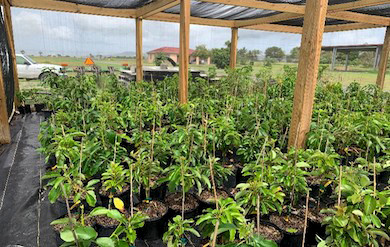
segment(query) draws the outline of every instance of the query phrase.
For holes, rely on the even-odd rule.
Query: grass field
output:
[[[375,84],[377,75],[377,71],[357,66],[350,66],[348,71],[343,71],[344,67],[341,65],[336,67],[336,71],[331,71],[330,69],[326,69],[322,79],[324,79],[335,82],[340,82],[345,86],[355,81],[362,85]],[[71,57],[38,57],[34,56],[33,58],[36,62],[40,63],[59,64],[57,65],[68,64],[68,68],[73,68],[77,66],[83,66],[84,59]],[[122,64],[135,65],[135,59],[107,58],[100,60],[95,58],[94,60],[95,64],[103,69],[107,69],[108,66],[112,66],[117,69],[122,68]],[[39,81],[31,81],[21,80],[20,83],[22,89],[41,87]],[[282,73],[285,63],[277,63],[272,65],[272,71],[274,75]],[[191,68],[207,71],[210,66],[206,65],[190,65]],[[386,77],[384,90],[390,91],[390,70]],[[263,64],[257,61],[254,65],[254,75],[258,72],[259,68]],[[219,75],[224,75],[224,70],[216,70]],[[144,65],[154,65],[147,63],[145,60]],[[297,64],[287,64],[291,66],[297,66]]]

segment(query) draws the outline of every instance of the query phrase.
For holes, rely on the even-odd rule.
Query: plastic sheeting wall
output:
[[[281,13],[280,12],[267,10],[243,7],[212,3],[197,1],[191,1],[191,16],[213,19],[236,20],[241,20],[265,17]],[[101,0],[64,0],[68,2],[93,6],[111,8],[132,9],[141,7],[150,3],[153,0],[113,0],[109,1]],[[353,10],[354,12],[375,15],[386,16],[390,16],[390,4],[383,4],[383,5],[367,7],[359,9]],[[262,0],[273,3],[286,3],[300,5],[304,5],[306,1],[304,0]],[[295,26],[302,26],[303,22],[302,18],[291,20],[278,23],[279,24]],[[180,6],[178,5],[164,11],[165,13],[180,14]],[[333,25],[350,23],[351,22],[329,19],[327,19],[327,25]],[[356,1],[354,0],[329,0],[329,5],[346,3]]]
[[[6,97],[8,116],[10,116],[12,112],[13,108],[14,98],[14,79],[13,66],[9,43],[7,37],[7,33],[4,18],[3,9],[1,6],[0,17],[0,55],[2,71],[4,84],[4,88]]]

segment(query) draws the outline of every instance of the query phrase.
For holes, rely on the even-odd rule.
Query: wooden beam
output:
[[[4,2],[4,18],[6,27],[7,37],[9,43],[12,61],[14,80],[14,102],[15,106],[19,106],[20,104],[18,97],[16,96],[17,94],[20,90],[18,74],[17,67],[16,59],[16,55],[14,41],[13,30],[11,12],[10,6],[8,1],[6,0]]]
[[[274,24],[259,24],[257,25],[247,26],[242,29],[246,29],[259,30],[265,31],[278,32],[292,33],[301,34],[302,32],[302,27],[291,26]]]
[[[377,16],[373,15],[363,14],[346,11],[342,11],[338,12],[327,13],[327,18],[331,18],[341,20],[353,21],[362,23],[373,24],[388,26],[390,25],[390,18],[388,17]]]
[[[14,7],[29,8],[34,9],[49,10],[54,11],[76,13],[87,14],[103,16],[119,17],[126,18],[136,18],[136,9],[124,9],[106,8],[96,7],[78,4],[68,2],[51,0],[12,0],[11,5]]]
[[[190,18],[190,14],[191,0],[181,0],[180,9],[180,31],[179,64],[179,102],[182,104],[186,104],[188,101],[188,79],[189,57],[189,46]]]
[[[234,25],[234,21],[230,20],[213,19],[213,20],[205,18],[197,17],[190,17],[190,23],[193,24],[210,26],[227,27],[233,27]],[[145,19],[150,20],[171,22],[174,22],[179,23],[180,21],[180,16],[179,14],[159,13],[154,15],[147,18]]]
[[[378,73],[377,80],[377,86],[382,89],[384,88],[384,84],[387,67],[389,57],[390,47],[390,27],[387,27],[385,37],[381,55],[380,60]]]
[[[11,142],[10,128],[9,126],[8,119],[7,104],[5,90],[3,76],[2,70],[2,66],[0,66],[0,144],[7,144]],[[0,65],[1,63],[1,56],[0,58]]]
[[[389,3],[389,0],[358,0],[360,1],[348,2],[350,3],[337,4],[329,6],[328,7],[328,13],[330,12],[341,11],[357,9],[367,7],[380,5],[384,4]]]
[[[383,25],[370,24],[362,23],[349,23],[349,24],[331,25],[325,26],[325,32],[333,32],[346,31],[363,29],[378,28],[383,27]]]
[[[237,53],[238,35],[238,28],[232,28],[231,31],[231,37],[230,54],[230,68],[234,69],[236,67],[237,57]]]
[[[142,46],[143,48],[142,31],[142,19],[140,18],[136,18],[136,81],[138,82],[143,81],[143,51]]]
[[[289,134],[289,147],[303,148],[305,144],[306,135],[310,129],[315,89],[317,81],[323,34],[328,4],[328,0],[306,0],[306,9],[304,19],[303,32],[301,42],[300,56],[299,60],[297,78],[295,86],[294,94],[292,118]]]
[[[280,14],[276,14],[271,16],[259,18],[243,20],[239,20],[235,21],[235,27],[239,27],[239,28],[247,26],[262,24],[270,24],[270,23],[282,21],[287,20],[294,19],[302,17],[302,15],[301,14],[287,13],[282,13]]]
[[[272,3],[264,1],[256,0],[201,0],[199,1],[206,2],[215,3],[228,5],[244,7],[262,9],[267,10],[271,10],[280,12],[293,13],[298,13],[303,15],[305,7],[301,5],[292,4],[286,3]]]
[[[180,0],[156,0],[158,1],[154,1],[136,10],[136,16],[145,18],[153,15],[158,13],[175,6],[179,4],[180,2]]]

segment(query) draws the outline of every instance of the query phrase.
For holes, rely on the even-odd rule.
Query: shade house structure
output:
[[[305,142],[305,137],[310,127],[314,97],[317,79],[323,33],[383,27],[387,27],[386,33],[382,49],[382,55],[379,61],[377,83],[378,87],[383,88],[390,46],[390,0],[203,0],[199,1],[183,0],[50,0],[3,0],[4,18],[8,33],[8,39],[12,55],[13,67],[16,68],[15,57],[15,51],[13,42],[10,7],[15,7],[36,9],[136,19],[136,61],[137,81],[143,80],[142,59],[142,20],[150,20],[180,23],[179,79],[179,102],[185,104],[188,100],[188,77],[190,24],[224,27],[231,28],[231,42],[230,67],[234,68],[236,64],[238,33],[238,29],[247,29],[302,34],[297,78],[294,95],[293,109],[289,137],[289,145],[303,146]],[[7,110],[3,86],[5,82],[1,79],[0,95],[1,109],[0,123],[1,123],[0,141],[6,143],[10,141]],[[19,91],[17,73],[14,68],[15,92]]]

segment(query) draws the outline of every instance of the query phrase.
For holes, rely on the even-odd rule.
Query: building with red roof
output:
[[[178,63],[179,59],[179,48],[175,47],[161,47],[148,52],[147,51],[148,57],[148,61],[149,63],[153,63],[155,59],[156,54],[162,53],[166,55],[166,56],[170,58],[176,63]],[[190,59],[190,63],[201,64],[210,64],[210,58],[204,61],[199,58],[192,55],[195,51],[196,50],[190,49],[189,48]]]

